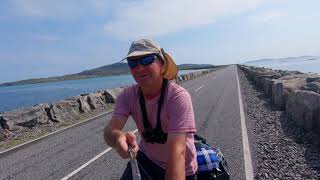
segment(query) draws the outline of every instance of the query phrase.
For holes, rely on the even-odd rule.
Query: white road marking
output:
[[[237,67],[236,69],[237,79],[238,89],[239,101],[240,111],[241,127],[242,131],[243,149],[244,153],[245,169],[246,180],[253,180],[254,178],[252,165],[251,152],[250,152],[248,136],[246,127],[245,118],[242,101],[240,86],[238,74]]]
[[[62,129],[58,130],[43,136],[37,138],[27,142],[21,144],[16,146],[0,152],[0,154],[3,154],[4,153],[12,150],[25,145],[36,141],[46,137],[54,134],[59,132],[70,128],[80,124],[88,121],[98,117],[101,116],[102,116],[111,112],[113,112],[113,110],[106,112],[90,118],[88,119],[77,123],[66,127]]]
[[[99,158],[103,155],[113,149],[110,146],[109,148],[99,154],[84,164],[77,169],[72,172],[66,176],[61,179],[62,180],[66,180],[70,178],[77,173],[83,169],[91,163],[98,159]],[[135,129],[135,130],[131,132],[135,133],[139,130]]]
[[[216,76],[215,76],[211,78],[212,80],[216,79]]]
[[[204,85],[201,86],[197,89],[194,91],[196,92],[201,89]]]

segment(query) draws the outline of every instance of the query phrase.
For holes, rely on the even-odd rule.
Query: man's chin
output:
[[[140,86],[152,86],[153,82],[151,79],[147,79],[149,80],[136,80],[137,84]]]

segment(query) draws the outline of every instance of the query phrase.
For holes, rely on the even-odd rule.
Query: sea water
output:
[[[86,93],[94,92],[98,90],[108,89],[118,87],[126,86],[131,84],[135,84],[135,82],[131,75],[118,75],[116,76],[111,76],[94,78],[75,80],[62,81],[45,83],[30,84],[24,85],[10,86],[0,87],[0,112],[9,111],[18,108],[22,107],[29,106],[41,103],[49,103],[58,100],[64,99],[68,97],[74,96]],[[200,70],[183,70],[178,72],[181,74],[185,74],[191,72],[198,71]]]

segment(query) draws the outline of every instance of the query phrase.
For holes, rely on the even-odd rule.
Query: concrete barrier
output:
[[[249,66],[239,65],[238,67],[245,72],[246,76],[251,80],[259,87],[264,91],[264,93],[270,97],[274,106],[280,110],[286,110],[288,117],[295,121],[298,125],[302,126],[305,130],[319,130],[320,128],[320,75],[315,73],[303,73],[296,71],[292,71],[274,70],[265,68]]]

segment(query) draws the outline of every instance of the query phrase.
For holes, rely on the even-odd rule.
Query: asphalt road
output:
[[[112,148],[109,152],[108,146],[104,143],[102,135],[102,130],[111,118],[111,113],[89,121],[47,137],[35,142],[0,155],[0,179],[30,179],[34,180],[41,179],[60,179],[67,177],[70,179],[92,179],[96,180],[103,179],[119,179],[126,165],[127,161],[120,158]],[[192,97],[198,133],[205,137],[209,143],[222,150],[230,166],[231,178],[238,180],[245,179],[245,171],[240,118],[238,90],[236,70],[236,66],[231,66],[200,77],[194,80],[183,83],[182,86],[188,90]],[[130,118],[125,128],[132,131],[136,129]],[[94,161],[92,159],[96,157]]]

